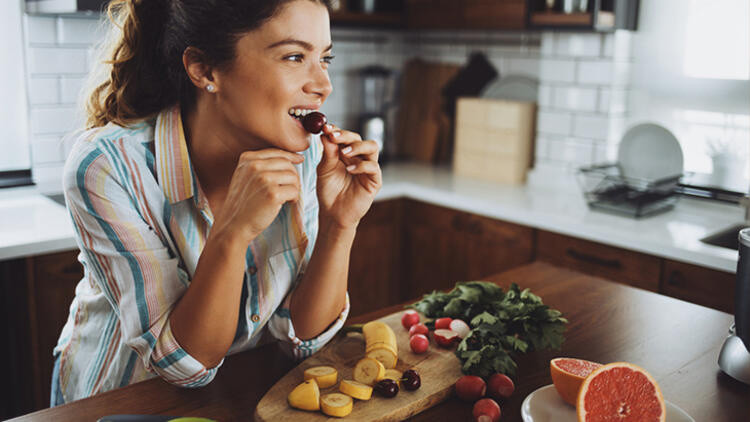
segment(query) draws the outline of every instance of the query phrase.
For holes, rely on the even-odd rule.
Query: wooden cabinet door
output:
[[[734,306],[736,275],[734,274],[669,260],[664,260],[662,280],[660,292],[666,295],[733,314]]]
[[[463,27],[463,8],[462,1],[450,0],[408,0],[407,7],[407,27],[415,29],[458,29]]]
[[[411,201],[404,207],[405,223],[404,262],[405,274],[403,282],[407,298],[416,298],[431,291],[448,289],[454,286],[456,282],[473,280],[530,262],[533,258],[533,230],[530,228],[418,202]]]
[[[83,269],[77,258],[79,251],[76,250],[33,257],[27,259],[28,270],[28,292],[30,316],[32,351],[32,356],[35,362],[34,371],[37,386],[36,391],[36,401],[39,408],[49,407],[50,388],[53,366],[53,360],[52,353],[62,329],[68,317],[69,308],[74,297],[76,286],[83,276]]]
[[[350,317],[373,311],[402,301],[401,296],[398,270],[400,257],[401,233],[400,229],[401,201],[397,200],[375,202],[359,224],[351,253],[348,286],[350,301]]]
[[[496,29],[519,30],[525,28],[526,12],[526,0],[464,0],[464,22],[466,27],[472,29]]]
[[[597,243],[540,230],[537,233],[537,259],[592,275],[656,292],[659,290],[659,284],[661,263],[659,258],[641,253],[625,250]]]

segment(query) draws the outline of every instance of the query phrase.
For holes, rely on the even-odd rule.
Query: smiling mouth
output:
[[[310,113],[311,113],[317,110],[311,109],[290,108],[287,113],[298,120],[300,120],[305,116]]]

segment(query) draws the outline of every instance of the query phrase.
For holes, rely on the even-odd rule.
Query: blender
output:
[[[718,363],[721,370],[730,376],[746,384],[750,384],[750,228],[745,228],[739,232],[738,238],[739,242],[739,257],[736,277],[735,300],[735,322],[730,328],[728,337],[726,338],[719,355]]]
[[[376,141],[380,151],[380,162],[384,162],[390,152],[387,146],[389,130],[387,112],[391,105],[390,99],[393,95],[392,71],[382,66],[372,65],[361,69],[360,74],[362,83],[360,95],[361,101],[361,114],[358,120],[358,129],[363,139]]]

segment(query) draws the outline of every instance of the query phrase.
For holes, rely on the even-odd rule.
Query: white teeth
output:
[[[296,117],[303,117],[310,113],[314,111],[315,110],[309,109],[303,109],[291,108],[288,110],[288,114],[289,114]]]
[[[295,109],[295,116],[299,117],[302,113],[302,110],[300,109]]]

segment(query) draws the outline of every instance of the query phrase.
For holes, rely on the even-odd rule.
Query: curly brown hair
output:
[[[257,28],[280,11],[281,6],[294,0],[111,0],[106,11],[111,25],[110,32],[100,46],[100,54],[104,58],[93,72],[89,84],[91,88],[86,100],[86,128],[103,126],[110,122],[123,126],[151,118],[164,109],[178,103],[190,108],[195,100],[195,90],[184,68],[182,60],[183,53],[190,47],[200,55],[199,59],[212,66],[220,68],[229,66],[235,58],[237,40],[245,33]],[[330,0],[310,0],[323,5],[330,9]]]

